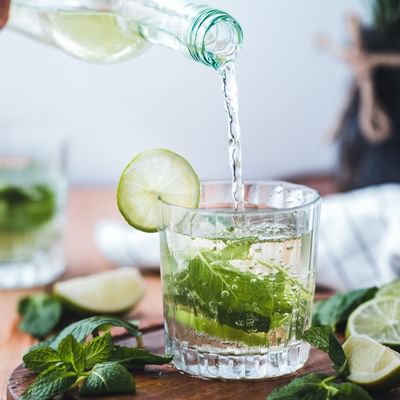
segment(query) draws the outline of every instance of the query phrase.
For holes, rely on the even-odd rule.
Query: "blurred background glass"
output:
[[[54,280],[61,275],[65,267],[62,245],[66,196],[66,177],[65,173],[66,153],[65,141],[56,128],[50,129],[24,123],[15,123],[1,127],[0,132],[0,288],[28,287],[46,284]]]

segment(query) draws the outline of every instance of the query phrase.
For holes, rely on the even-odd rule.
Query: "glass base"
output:
[[[36,253],[31,260],[11,261],[0,261],[0,289],[5,289],[28,288],[45,285],[53,282],[61,276],[65,269],[65,263],[63,254],[61,250],[52,250],[54,251]]]
[[[274,350],[270,349],[265,354],[250,354],[242,355],[218,354],[188,347],[174,340],[166,344],[167,353],[174,355],[173,362],[177,369],[192,376],[203,378],[235,380],[251,379],[263,379],[282,376],[295,372],[303,366],[307,360],[309,354],[310,346],[305,342],[298,342],[282,349]]]

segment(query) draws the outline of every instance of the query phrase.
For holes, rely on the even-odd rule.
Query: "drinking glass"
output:
[[[232,203],[231,182],[209,182],[202,185],[200,209],[189,209],[162,202],[162,225],[160,230],[166,352],[172,354],[175,367],[191,375],[208,378],[239,379],[255,379],[278,376],[293,372],[302,367],[308,357],[309,345],[301,339],[304,331],[310,327],[312,306],[315,284],[316,239],[320,207],[320,198],[317,192],[307,187],[283,182],[254,182],[245,185],[245,206],[243,211],[235,211]]]
[[[16,288],[43,285],[53,281],[61,275],[65,267],[62,245],[66,194],[65,158],[66,154],[65,141],[62,135],[57,132],[30,126],[26,124],[18,124],[8,127],[3,127],[0,132],[0,288]]]

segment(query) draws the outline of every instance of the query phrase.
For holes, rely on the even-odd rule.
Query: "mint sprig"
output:
[[[315,347],[327,353],[337,373],[331,376],[322,374],[311,373],[295,379],[285,386],[274,390],[265,400],[328,400],[332,399],[337,400],[372,400],[372,398],[365,389],[351,382],[340,382],[340,380],[345,380],[349,373],[349,369],[345,354],[340,343],[329,326],[317,326],[311,328],[304,333],[303,338]]]
[[[136,347],[114,346],[109,329],[113,326],[124,327],[130,334],[138,339],[138,345],[141,345],[141,332],[137,329],[138,321],[130,322],[124,321],[116,318],[99,316],[88,318],[70,325],[53,338],[33,348],[24,356],[23,360],[26,367],[33,372],[39,373],[33,383],[22,396],[20,400],[49,400],[75,387],[80,387],[80,395],[103,395],[119,393],[135,393],[135,385],[132,376],[126,367],[133,369],[140,368],[147,364],[163,364],[171,361],[171,357],[153,354],[142,348]],[[100,336],[92,335],[102,331],[106,332]]]
[[[373,400],[371,396],[364,389],[359,386],[349,382],[343,383],[334,383],[335,377],[319,374],[312,373],[293,380],[286,386],[274,390],[267,398],[267,400],[328,400],[332,399],[337,400]]]

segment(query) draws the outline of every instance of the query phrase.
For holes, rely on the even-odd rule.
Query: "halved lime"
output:
[[[90,314],[119,314],[128,311],[140,301],[144,294],[145,290],[145,284],[138,270],[131,268],[120,268],[118,269],[98,273],[89,276],[74,278],[69,280],[57,282],[54,286],[53,291],[69,306],[79,312]]]
[[[200,182],[195,172],[189,163],[182,157],[177,154],[165,149],[155,149],[142,152],[138,155],[127,165],[120,178],[117,195],[118,206],[120,211],[129,224],[140,230],[148,232],[155,232],[159,229],[161,216],[160,209],[160,198],[164,201],[181,207],[194,208],[198,206],[200,195]]]
[[[366,335],[382,344],[397,348],[400,344],[400,298],[390,297],[378,297],[364,303],[353,311],[348,320],[346,332],[346,336],[359,335]]]
[[[376,297],[396,297],[400,298],[400,279],[398,279],[381,287],[376,293]]]
[[[342,345],[349,364],[350,372],[348,379],[353,382],[372,389],[392,389],[399,386],[400,382],[400,354],[366,336],[352,336]]]

